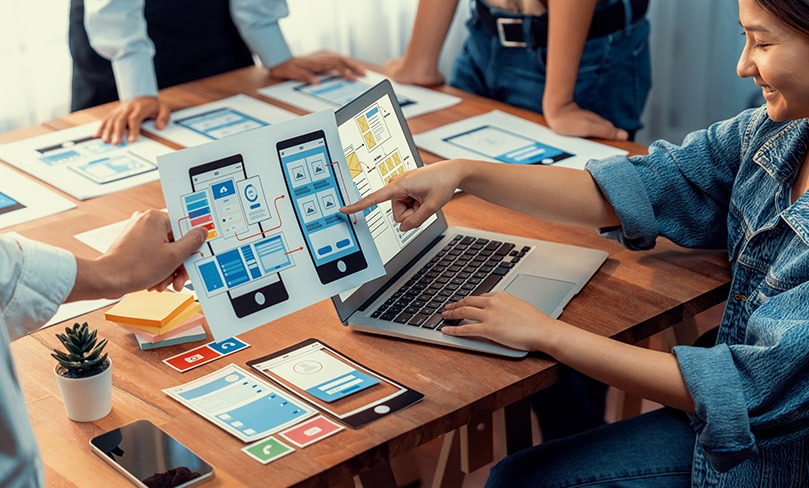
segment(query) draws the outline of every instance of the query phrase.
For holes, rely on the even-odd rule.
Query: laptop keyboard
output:
[[[409,280],[371,314],[372,318],[420,327],[439,330],[445,325],[457,325],[461,320],[444,320],[441,315],[445,304],[458,301],[469,295],[480,295],[489,291],[514,267],[531,248],[527,246],[518,249],[514,243],[503,242],[470,236],[457,235]]]

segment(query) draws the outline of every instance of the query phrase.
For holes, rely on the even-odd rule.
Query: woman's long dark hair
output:
[[[796,31],[806,36],[809,36],[809,0],[756,0],[757,4]]]

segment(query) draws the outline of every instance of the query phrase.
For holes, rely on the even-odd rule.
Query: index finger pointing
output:
[[[396,194],[396,190],[390,186],[386,186],[370,194],[356,202],[345,206],[340,209],[341,212],[347,214],[352,214],[371,207],[382,202],[392,199]]]

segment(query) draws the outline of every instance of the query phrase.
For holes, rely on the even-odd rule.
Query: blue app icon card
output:
[[[235,337],[231,337],[222,341],[209,343],[208,347],[223,355],[230,354],[245,348],[249,347],[249,344],[242,341]]]

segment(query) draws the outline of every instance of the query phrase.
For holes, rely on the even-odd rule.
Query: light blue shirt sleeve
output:
[[[120,100],[143,96],[157,97],[158,86],[153,61],[156,49],[148,36],[144,10],[144,0],[85,0],[85,27],[91,46],[103,57],[111,61]]]
[[[74,286],[76,274],[76,262],[74,257],[66,251],[36,243],[23,238],[18,239],[0,235],[0,486],[10,488],[26,488],[44,486],[43,470],[34,435],[11,355],[10,341],[36,329],[47,321],[66,298]]]
[[[273,67],[290,59],[292,55],[279,26],[278,21],[288,15],[289,11],[285,0],[231,0],[230,6],[232,18],[241,36],[252,52],[258,56],[262,64],[266,67]]]
[[[77,267],[75,257],[67,251],[23,238],[13,238],[6,236],[0,236],[0,316],[6,325],[11,341],[39,327],[53,316],[61,303],[67,298],[75,283]]]

